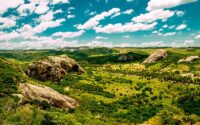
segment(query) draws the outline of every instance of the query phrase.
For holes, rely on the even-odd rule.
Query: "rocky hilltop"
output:
[[[162,49],[158,50],[152,53],[143,63],[144,64],[156,63],[158,61],[162,59],[167,57],[168,55],[166,50]]]
[[[49,80],[55,82],[60,81],[64,76],[70,72],[75,72],[84,73],[84,71],[78,63],[74,60],[64,55],[60,56],[50,56],[46,58],[33,63],[29,65],[28,69],[26,70],[26,74],[30,77],[37,79],[41,81],[47,81]]]

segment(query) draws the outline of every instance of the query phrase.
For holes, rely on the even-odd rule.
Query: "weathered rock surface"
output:
[[[20,84],[19,86],[19,90],[21,94],[16,94],[13,96],[17,96],[21,99],[20,102],[25,102],[27,100],[36,100],[42,102],[44,101],[59,108],[64,108],[62,109],[69,108],[74,108],[78,106],[78,102],[72,98],[69,97],[65,95],[63,95],[57,92],[51,88],[46,86],[40,85],[24,84]]]
[[[46,58],[33,63],[29,65],[28,70],[27,68],[26,74],[30,77],[37,79],[41,81],[47,81],[49,80],[55,82],[60,81],[64,76],[70,72],[75,72],[84,73],[84,71],[78,63],[74,60],[64,55],[62,56],[50,56]]]
[[[142,60],[140,59],[146,58],[147,55],[145,54],[130,52],[124,54],[118,55],[117,61],[120,62],[118,61],[122,62],[135,61]]]
[[[154,63],[162,59],[167,57],[168,55],[166,50],[162,49],[158,50],[152,53],[143,63],[143,64],[147,64]]]
[[[184,59],[180,59],[178,62],[178,63],[189,62],[189,63],[195,61],[196,60],[200,60],[200,57],[198,56],[191,56],[189,57],[188,57]]]
[[[133,60],[135,58],[133,56],[129,55],[121,55],[118,59],[118,61],[124,62]]]

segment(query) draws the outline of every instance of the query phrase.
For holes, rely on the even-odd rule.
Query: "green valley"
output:
[[[72,50],[65,49],[51,50],[24,50],[0,51],[0,124],[5,125],[135,125],[139,124],[160,125],[200,125],[200,62],[199,58],[200,54],[200,48],[161,48],[166,51],[167,55],[159,58],[153,63],[143,63],[151,54],[161,49],[159,48],[84,48],[82,49],[76,48]],[[50,56],[56,57],[64,55],[77,61],[77,64],[63,77],[61,76],[62,79],[55,82],[49,80],[43,81],[28,76],[26,72],[32,63]],[[70,97],[76,100],[80,104],[74,108],[60,108],[54,102],[53,105],[47,101],[41,101],[30,99],[20,104],[20,97],[15,95],[21,94],[19,87],[21,83],[26,84],[40,85],[49,87],[59,93]],[[83,69],[85,73],[74,72],[79,65]],[[190,61],[187,61],[188,56],[192,58]],[[51,73],[44,77],[50,77]],[[185,58],[183,62],[178,61]],[[190,56],[198,56],[196,58]]]

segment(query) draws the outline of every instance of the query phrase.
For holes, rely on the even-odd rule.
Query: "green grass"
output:
[[[152,123],[156,118],[156,122],[165,125],[171,125],[193,123],[200,122],[199,112],[199,94],[200,88],[198,84],[198,78],[191,78],[192,82],[187,82],[188,78],[183,78],[179,75],[182,73],[196,73],[196,76],[200,75],[198,67],[200,66],[199,60],[198,62],[178,64],[177,61],[182,58],[193,55],[199,55],[200,53],[199,49],[184,49],[166,48],[169,53],[168,57],[154,64],[146,65],[141,64],[149,54],[156,50],[156,48],[140,49],[142,48],[116,48],[112,49],[104,48],[95,48],[71,52],[66,50],[22,51],[12,51],[0,52],[0,57],[5,57],[0,59],[0,124],[23,125],[25,124],[30,125],[50,124],[54,125],[80,125],[84,124],[88,125],[92,124],[99,125],[130,124],[139,124],[151,122]],[[44,57],[51,55],[63,55],[63,54],[76,59],[86,71],[86,73],[81,75],[80,74],[72,73],[68,74],[64,79],[57,83],[50,82],[41,82],[25,76],[22,70],[25,70],[30,63]],[[65,110],[54,107],[45,103],[39,103],[36,101],[30,101],[25,104],[18,104],[19,99],[11,95],[19,93],[17,90],[17,84],[24,81],[34,84],[42,84],[50,87],[61,93],[74,98],[80,103],[79,107],[73,110]],[[134,60],[123,62],[117,61],[120,55],[131,55],[135,57]]]

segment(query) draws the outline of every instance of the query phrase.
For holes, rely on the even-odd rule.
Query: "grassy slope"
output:
[[[159,77],[149,78],[145,76],[134,74],[135,71],[146,70],[160,73],[172,70],[172,72],[176,70],[182,73],[193,72],[198,74],[199,62],[196,62],[192,64],[178,64],[176,63],[178,59],[192,55],[199,55],[200,53],[199,49],[194,50],[180,49],[176,49],[166,48],[170,52],[170,56],[164,60],[158,62],[158,63],[146,66],[139,64],[143,59],[135,62],[115,63],[108,63],[108,56],[117,55],[123,53],[132,52],[144,54],[149,54],[156,50],[154,49],[118,48],[114,50],[103,48],[104,49],[97,48],[97,49],[77,51],[78,52],[58,51],[19,51],[14,53],[12,52],[1,52],[0,56],[9,58],[14,64],[19,66],[22,69],[26,69],[27,65],[31,62],[49,55],[58,55],[65,54],[78,60],[86,71],[86,73],[82,75],[72,73],[65,77],[61,82],[57,84],[50,82],[40,82],[26,77],[25,79],[34,84],[43,84],[51,87],[61,93],[69,95],[72,97],[77,99],[80,103],[80,107],[75,110],[61,110],[46,104],[39,104],[36,102],[30,102],[24,105],[18,105],[17,99],[10,95],[4,96],[0,98],[0,123],[5,124],[17,124],[21,125],[26,124],[76,124],[85,124],[106,125],[120,123],[127,123],[131,124],[138,123],[151,123],[152,125],[159,124],[171,124],[169,125],[181,124],[200,121],[200,117],[198,116],[198,112],[192,112],[191,106],[185,105],[180,105],[178,99],[182,98],[186,100],[184,104],[189,100],[182,95],[190,95],[190,93],[194,93],[200,90],[199,86],[191,84],[189,85],[160,79]],[[15,78],[15,66],[8,66],[8,68],[0,68],[4,73],[0,78],[4,79],[4,76],[9,74],[10,77]],[[194,105],[198,104],[198,98],[190,99]],[[100,64],[98,63],[102,58],[102,56],[107,58]],[[13,83],[18,83],[18,79]],[[90,64],[92,60],[94,64]],[[95,61],[90,59],[97,59]],[[22,73],[16,73],[22,75]],[[16,91],[10,92],[15,93]],[[2,90],[7,90],[3,88]]]

